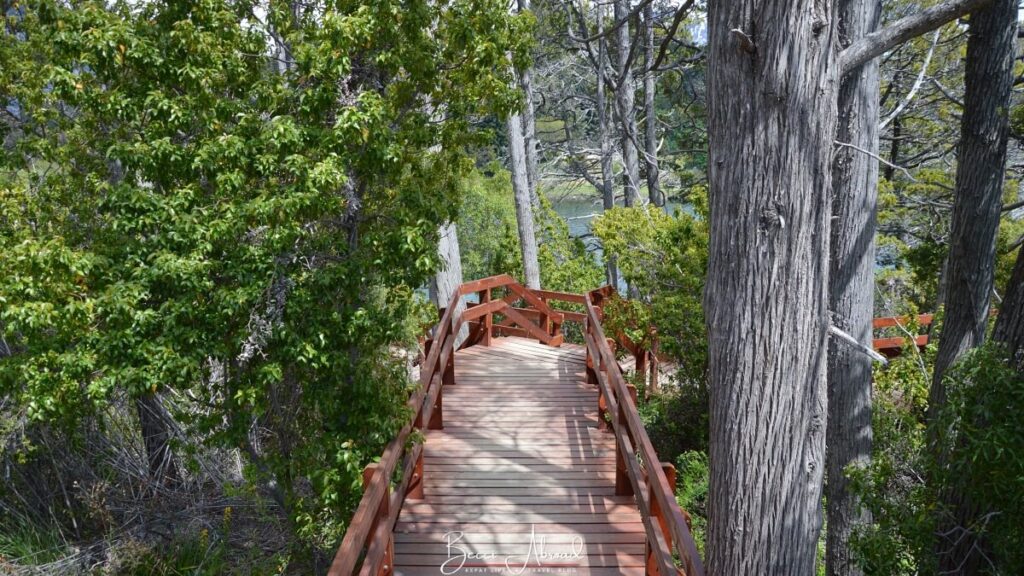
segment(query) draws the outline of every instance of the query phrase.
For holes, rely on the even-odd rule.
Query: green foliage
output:
[[[703,451],[687,451],[680,454],[675,461],[677,473],[676,499],[682,509],[690,514],[692,526],[691,531],[699,553],[704,556],[705,551],[710,473],[708,455]]]
[[[344,2],[290,13],[285,4],[272,3],[266,27],[253,18],[251,4],[212,0],[142,3],[84,1],[73,5],[45,0],[25,3],[0,37],[0,96],[14,121],[4,124],[0,179],[0,328],[16,354],[0,362],[0,393],[25,409],[29,419],[72,427],[119,392],[134,395],[169,389],[184,392],[193,403],[179,419],[214,445],[241,448],[249,455],[260,482],[278,487],[299,536],[314,546],[331,547],[359,496],[360,470],[407,417],[404,402],[409,390],[403,361],[391,352],[395,345],[412,345],[424,317],[414,291],[435,271],[438,224],[455,217],[468,166],[461,150],[473,141],[468,121],[481,114],[502,114],[519,100],[512,87],[508,54],[521,62],[529,21],[510,17],[504,4],[493,0]],[[278,73],[266,47],[287,45],[288,69]],[[446,102],[443,121],[432,121],[431,102]]]
[[[510,177],[506,170],[492,163],[485,172],[474,170],[467,175],[463,182],[464,195],[457,220],[463,276],[466,280],[470,280],[505,273],[518,277],[521,267],[521,256],[516,226],[514,198]]]
[[[935,476],[941,479],[941,493],[957,492],[971,505],[971,515],[966,521],[966,528],[981,535],[995,565],[985,571],[991,574],[1024,574],[1024,552],[1019,545],[1024,539],[1024,527],[1019,520],[1024,514],[1024,429],[1020,425],[1020,415],[1024,409],[1024,375],[1013,368],[1003,347],[996,344],[988,344],[972,351],[955,365],[946,379],[947,403],[936,422],[942,459]],[[940,501],[939,510],[955,519],[956,512],[948,503]]]
[[[697,215],[679,211],[672,216],[654,207],[615,208],[606,212],[594,221],[594,232],[601,240],[607,255],[614,256],[627,283],[639,293],[640,299],[650,310],[642,315],[634,308],[631,314],[651,319],[658,333],[660,358],[678,363],[681,381],[703,383],[707,359],[707,344],[702,305],[703,286],[706,273],[709,236],[706,221],[706,193],[699,189],[690,195]],[[625,322],[638,326],[638,317]]]
[[[43,565],[59,559],[67,550],[67,543],[57,527],[34,525],[16,521],[12,517],[0,522],[0,572],[5,572],[7,568],[6,563],[13,560],[22,565]]]
[[[538,250],[538,262],[540,267],[542,287],[549,290],[582,293],[598,288],[604,283],[604,274],[580,238],[571,238],[567,222],[555,212],[550,202],[545,196],[541,194],[540,205],[534,212]]]
[[[877,367],[874,375],[875,391],[872,413],[873,419],[874,449],[870,465],[865,468],[853,468],[846,471],[850,475],[852,489],[860,498],[863,506],[872,512],[874,523],[854,537],[853,550],[866,574],[918,574],[918,558],[931,551],[934,526],[929,504],[932,498],[924,481],[929,460],[926,448],[926,416],[932,364],[936,348],[931,345],[922,358],[914,346],[908,344],[901,355],[890,362],[889,367]]]
[[[487,170],[490,175],[475,170],[464,181],[466,194],[458,219],[460,238],[464,238],[460,246],[464,276],[467,280],[505,273],[518,277],[522,277],[522,261],[517,228],[513,191],[508,171],[491,163]],[[578,293],[589,291],[602,285],[603,273],[582,241],[571,237],[566,221],[555,212],[547,198],[541,195],[541,204],[535,211],[535,228],[539,246],[538,259],[541,271],[541,284],[545,289]]]
[[[875,374],[874,445],[873,462],[866,468],[849,470],[854,490],[873,515],[874,523],[855,537],[854,550],[867,574],[889,575],[930,573],[935,570],[935,535],[941,520],[955,517],[955,506],[948,499],[956,493],[973,504],[973,515],[967,519],[969,529],[984,536],[988,555],[996,564],[985,571],[992,574],[1019,574],[1024,567],[1024,559],[1018,546],[1024,535],[1017,520],[1024,511],[1024,437],[1016,416],[1024,406],[1024,377],[1009,366],[1004,349],[991,343],[972,351],[956,363],[946,377],[948,400],[934,424],[942,456],[937,460],[935,450],[928,445],[928,425],[926,419],[934,346],[930,346],[922,359],[911,348]]]

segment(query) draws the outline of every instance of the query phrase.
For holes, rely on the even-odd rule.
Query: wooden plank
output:
[[[615,494],[614,484],[605,486],[583,487],[545,487],[541,488],[531,487],[463,487],[456,489],[458,495],[473,496],[519,496],[535,494],[557,497],[566,496],[570,497],[583,495],[590,496],[609,496]],[[426,499],[430,500],[429,495],[451,494],[452,492],[440,488],[436,489],[428,484],[423,492],[428,495]]]
[[[606,533],[643,533],[645,529],[641,521],[629,523],[623,522],[612,524],[606,522],[573,524],[568,525],[556,524],[533,525],[529,524],[509,524],[501,526],[501,530],[508,533],[523,532],[528,533],[532,531],[537,534],[574,533],[583,534]],[[399,522],[396,526],[395,533],[404,533],[444,532],[450,530],[450,527],[433,523],[409,523]],[[459,526],[459,530],[465,533],[477,531],[493,531],[495,528],[485,523],[466,523]]]
[[[595,553],[586,554],[579,550],[577,558],[570,547],[564,547],[566,557],[536,558],[528,558],[531,549],[528,545],[521,545],[519,550],[510,550],[504,554],[490,560],[471,559],[467,556],[464,565],[458,559],[448,566],[460,566],[466,569],[486,564],[500,569],[505,567],[505,559],[523,559],[513,565],[517,568],[524,566],[527,571],[533,568],[552,569],[558,567],[642,567],[646,564],[643,552],[635,553],[620,551],[611,551],[599,554]],[[468,552],[459,547],[446,554],[444,550],[433,550],[433,554],[396,553],[395,561],[396,567],[438,567],[447,561],[451,561],[452,555],[457,557]],[[556,555],[555,551],[545,546],[542,551],[550,555]]]
[[[464,524],[469,523],[502,524],[533,524],[537,525],[558,524],[562,525],[579,524],[619,523],[640,522],[639,513],[635,510],[625,513],[528,513],[506,512],[466,513],[423,513],[403,511],[399,518],[399,522],[414,523]]]
[[[589,555],[606,555],[618,553],[633,554],[643,554],[646,550],[642,543],[583,542],[580,546],[574,538],[558,535],[550,536],[543,541],[545,551],[557,554],[578,550]],[[475,554],[495,553],[500,554],[522,554],[524,544],[529,545],[529,540],[525,539],[519,542],[482,542],[478,540],[466,541],[473,536],[462,534],[454,543],[467,552]],[[396,542],[395,547],[396,558],[413,554],[433,554],[446,549],[447,542],[443,538],[441,541],[419,542]],[[558,541],[551,540],[556,537]]]
[[[572,576],[644,576],[645,572],[644,567],[601,568],[579,567],[572,570]],[[423,567],[395,566],[394,576],[439,576],[439,569],[435,567]],[[541,572],[534,570],[528,570],[522,571],[517,568],[509,569],[496,569],[488,569],[484,572],[491,576],[533,576],[550,573],[551,568],[546,568]]]
[[[513,513],[517,514],[530,513],[544,514],[563,513],[588,513],[637,514],[638,510],[633,504],[616,504],[606,505],[602,503],[586,504],[549,504],[545,505],[531,504],[506,504],[491,504],[486,507],[486,511],[490,513]],[[403,508],[403,513],[407,512],[418,514],[465,514],[480,513],[481,507],[477,505],[455,504],[444,504],[421,501],[408,501]]]
[[[873,329],[880,329],[889,327],[904,326],[908,325],[911,320],[910,316],[896,316],[894,317],[884,317],[874,318],[872,322]],[[934,319],[934,314],[921,314],[916,317],[918,325],[922,327],[930,325]]]
[[[617,546],[642,543],[647,539],[643,533],[627,532],[587,533],[581,534],[577,532],[569,531],[558,533],[553,533],[549,531],[538,531],[537,534],[543,534],[546,542],[555,544],[566,542],[571,543],[577,536],[581,536],[585,544],[611,544]],[[478,532],[464,531],[462,542],[472,543],[476,545],[491,544],[503,545],[525,543],[530,542],[532,536],[530,532],[504,532],[498,533],[488,530]],[[395,533],[394,538],[397,545],[407,543],[428,543],[432,545],[446,542],[445,531],[441,529],[436,531]]]

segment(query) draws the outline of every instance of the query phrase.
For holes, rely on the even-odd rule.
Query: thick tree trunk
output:
[[[625,206],[632,206],[639,197],[639,164],[637,144],[638,132],[636,120],[634,82],[631,66],[631,52],[632,42],[628,23],[624,23],[616,30],[618,64],[617,69],[616,100],[618,116],[620,123],[620,142],[623,164],[624,199]],[[619,22],[627,17],[630,11],[628,0],[614,0],[613,4],[615,21]]]
[[[649,201],[652,205],[660,207],[665,205],[665,199],[661,191],[659,181],[659,169],[657,155],[657,121],[655,107],[655,91],[656,87],[655,74],[652,68],[654,64],[655,54],[653,11],[653,4],[648,4],[644,9],[644,64],[645,70],[644,79],[645,147],[644,158]]]
[[[170,441],[172,436],[166,411],[155,393],[146,393],[135,400],[141,435],[145,449],[150,479],[159,484],[174,482],[180,479],[176,464],[171,450]]]
[[[528,68],[519,72],[519,83],[524,95],[524,105],[522,116],[527,177],[530,189],[531,202],[535,207],[539,205],[538,187],[539,183],[538,164],[538,147],[536,135],[535,108],[532,81],[532,69]],[[518,0],[517,4],[519,13],[530,11],[530,0]]]
[[[453,221],[439,228],[438,254],[442,263],[441,267],[434,276],[429,287],[430,298],[436,307],[441,308],[449,306],[451,300],[457,289],[463,282],[460,247],[456,225]],[[456,347],[468,336],[468,326],[464,325],[456,338]],[[465,310],[465,303],[460,299],[453,313],[457,315]]]
[[[1024,249],[1019,249],[1014,269],[1005,290],[1004,298],[997,318],[993,336],[994,340],[1006,344],[1019,371],[1024,371]]]
[[[604,21],[605,11],[603,6],[598,3],[594,5],[597,13],[597,27],[599,36],[596,99],[596,105],[598,113],[600,148],[600,160],[603,210],[607,211],[615,207],[613,180],[611,129],[608,114],[608,108],[606,94],[606,79],[604,73],[604,67],[607,57],[607,41],[604,36]],[[605,252],[605,262],[607,282],[610,286],[618,287],[618,270],[615,257]]]
[[[965,70],[965,91],[954,205],[951,220],[950,245],[945,282],[946,303],[929,400],[929,410],[932,415],[945,404],[946,392],[942,380],[947,369],[965,352],[981,344],[985,336],[994,276],[996,238],[1000,214],[1007,146],[1009,100],[1012,86],[1016,28],[1016,3],[1012,0],[998,0],[975,13],[970,19]]]
[[[822,517],[821,498],[825,461],[829,248],[832,143],[835,135],[838,80],[834,17],[829,2],[722,0],[709,2],[709,71],[708,75],[711,203],[710,269],[704,296],[709,335],[710,443],[711,467],[708,554],[708,573],[724,575],[813,574]]]
[[[849,490],[845,470],[848,466],[866,464],[870,458],[872,446],[872,399],[871,358],[843,342],[832,339],[829,344],[828,371],[828,419],[826,439],[826,474],[825,497],[827,508],[826,568],[828,576],[848,576],[862,574],[849,553],[849,540],[855,528],[871,521]],[[833,185],[829,301],[833,324],[854,337],[864,346],[871,348],[874,293],[875,238],[877,208],[878,160],[850,147],[839,146],[835,151],[832,167]],[[879,147],[879,63],[875,59],[843,78],[839,89],[837,139],[877,155]],[[839,41],[845,46],[877,28],[881,11],[880,0],[841,0],[838,4]]]
[[[507,128],[509,143],[509,158],[520,243],[524,272],[524,279],[528,288],[540,289],[540,276],[538,260],[538,250],[535,233],[534,218],[527,173],[522,122],[519,114],[513,114],[507,118]]]
[[[965,77],[965,92],[954,206],[951,221],[950,250],[947,263],[945,312],[929,399],[929,415],[934,424],[931,436],[935,456],[940,464],[946,460],[934,420],[946,402],[945,373],[964,353],[982,343],[985,335],[993,286],[996,242],[1006,161],[1010,100],[1017,29],[1017,0],[997,0],[972,14],[969,22]],[[941,518],[936,545],[939,573],[971,575],[981,573],[984,566],[984,542],[971,528],[980,513],[952,481],[952,487],[943,493],[943,500],[951,515]]]

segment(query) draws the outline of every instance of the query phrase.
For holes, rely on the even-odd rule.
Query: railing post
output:
[[[454,335],[452,336],[453,342],[453,347],[448,359],[443,370],[442,379],[442,386],[455,385],[455,364]]]
[[[386,483],[384,493],[377,514],[372,523],[369,533],[371,537],[369,544],[376,533],[377,528],[381,522],[386,522],[390,513],[391,493],[391,488],[387,478],[384,478]],[[376,573],[376,576],[388,576],[393,572],[394,560],[394,547],[392,534],[389,532],[384,558],[381,566]],[[364,468],[362,482],[364,492],[369,489],[378,466],[376,463],[371,463]]]
[[[553,335],[551,329],[551,323],[550,319],[548,315],[540,311],[539,324],[541,328],[545,333],[549,335]],[[539,297],[542,303],[546,305],[548,304],[548,300],[544,297]]]
[[[424,468],[424,461],[423,450],[421,449],[414,464],[413,473],[412,477],[406,491],[406,499],[413,500],[420,500],[424,499],[424,490],[423,488],[425,480],[423,476]]]
[[[484,331],[482,344],[485,346],[490,346],[492,341],[493,323],[493,313],[488,311],[483,320],[483,327]],[[480,299],[482,304],[487,304],[491,302],[492,296],[490,287],[480,292]]]
[[[427,427],[430,430],[439,430],[443,429],[443,395],[444,387],[442,382],[438,389],[437,397],[436,398]]]
[[[608,430],[609,424],[606,417],[608,413],[607,406],[607,398],[605,397],[603,389],[599,387],[598,394],[598,430]],[[603,355],[599,355],[598,360],[599,369],[604,373],[605,379],[609,389],[612,385],[609,375],[607,363]],[[605,340],[614,355],[615,347],[615,342],[610,338]]]
[[[633,495],[634,491],[627,472],[625,458],[621,446],[620,441],[616,441],[616,462],[615,491],[616,495],[625,496]],[[626,418],[627,402],[632,402],[635,410],[637,393],[636,388],[631,385],[627,385],[627,389],[629,394],[629,398],[619,398],[618,411],[618,424],[617,428],[623,430],[622,442],[629,438],[628,431],[628,426]]]

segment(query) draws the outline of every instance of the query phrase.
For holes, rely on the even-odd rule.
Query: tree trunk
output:
[[[620,138],[623,163],[624,200],[625,206],[632,206],[639,197],[639,163],[637,145],[638,131],[636,122],[634,84],[631,66],[631,49],[632,43],[628,23],[622,23],[616,31],[618,60],[616,88],[616,101],[621,130]],[[627,17],[630,11],[628,0],[613,0],[615,22],[621,21]]]
[[[527,68],[519,72],[519,83],[524,95],[524,105],[522,113],[522,117],[527,178],[530,190],[531,203],[534,207],[539,206],[538,186],[539,184],[537,140],[536,135],[535,110],[532,83],[532,68]],[[519,13],[530,11],[530,0],[518,0],[517,4]]]
[[[179,480],[179,475],[170,445],[171,433],[167,414],[158,397],[155,393],[146,393],[136,398],[135,403],[140,425],[140,431],[145,449],[150,479],[155,483],[161,485]]]
[[[540,276],[538,260],[538,249],[535,235],[534,218],[527,173],[522,122],[519,114],[511,114],[507,120],[507,128],[509,143],[509,157],[521,251],[524,270],[524,279],[528,288],[540,289]]]
[[[901,116],[896,116],[892,122],[892,139],[890,143],[889,160],[889,164],[885,166],[884,175],[887,181],[892,182],[895,176],[895,166],[900,165],[899,160],[900,146],[902,135],[902,125]]]
[[[461,265],[460,247],[456,225],[453,221],[439,228],[438,254],[442,262],[442,266],[433,277],[429,287],[430,298],[437,308],[448,307],[452,298],[458,288],[463,282],[463,275]],[[456,337],[456,347],[468,336],[468,326],[464,325]],[[465,309],[465,303],[460,299],[453,313],[457,315],[462,313]]]
[[[645,73],[644,77],[645,147],[644,157],[649,200],[652,205],[659,207],[665,206],[665,199],[660,189],[659,180],[659,169],[657,155],[657,121],[655,109],[655,91],[656,87],[655,74],[653,70],[655,55],[653,11],[653,4],[648,4],[644,9],[644,59]]]
[[[945,404],[946,392],[942,380],[947,369],[965,352],[981,344],[985,336],[994,277],[995,252],[1007,151],[1009,101],[1012,85],[1016,27],[1016,3],[1011,0],[998,0],[975,13],[970,19],[965,68],[965,91],[954,205],[951,220],[950,245],[946,273],[944,278],[946,303],[929,400],[929,411],[932,416]]]
[[[1016,367],[1018,371],[1024,371],[1024,249],[1019,249],[1014,269],[1005,290],[1004,298],[997,317],[993,336],[994,340],[1006,344]]]
[[[828,2],[721,0],[709,3],[709,66],[708,73],[711,205],[709,274],[705,292],[706,320],[709,336],[710,442],[709,575],[813,574],[822,517],[821,498],[825,461],[829,246],[832,144],[836,128],[838,73],[833,15]]]
[[[827,506],[826,567],[828,576],[849,576],[862,574],[849,554],[849,540],[855,528],[870,522],[870,517],[849,491],[845,470],[848,466],[865,464],[870,460],[872,445],[872,389],[871,358],[835,338],[829,342],[828,373],[828,420],[826,438],[826,473],[825,498]],[[868,348],[872,347],[872,327],[874,296],[875,237],[877,206],[878,160],[850,147],[839,146],[835,151],[832,167],[833,188],[829,299],[832,323]],[[839,89],[837,139],[877,155],[879,148],[879,63],[875,59],[843,78]],[[840,41],[844,46],[877,29],[882,5],[878,0],[841,0],[838,5],[838,28]]]
[[[604,20],[605,10],[601,4],[596,3],[595,7],[597,15],[597,28],[599,37],[596,100],[599,126],[601,178],[603,207],[604,212],[615,207],[613,182],[611,130],[608,115],[608,108],[606,96],[606,80],[604,72],[604,65],[607,58],[607,41],[604,36]],[[607,282],[611,286],[618,287],[618,271],[615,256],[605,253],[605,262]]]
[[[996,243],[1006,162],[1010,104],[1017,29],[1017,0],[996,0],[972,15],[969,22],[965,76],[965,91],[954,205],[951,220],[950,246],[946,277],[946,306],[929,398],[930,439],[935,456],[941,466],[947,456],[941,447],[935,419],[946,403],[945,373],[963,354],[983,342],[988,321],[991,294],[993,289]],[[942,518],[937,532],[936,551],[940,573],[972,575],[981,573],[984,565],[984,541],[971,529],[979,513],[954,482],[943,492],[943,502],[951,514]]]

